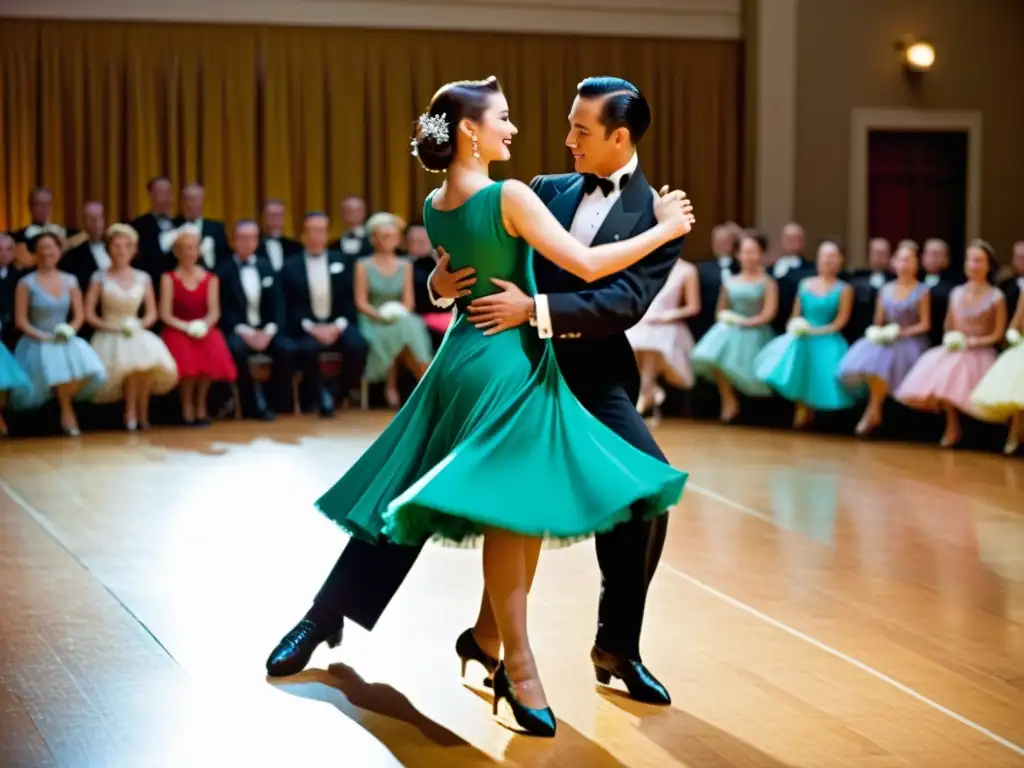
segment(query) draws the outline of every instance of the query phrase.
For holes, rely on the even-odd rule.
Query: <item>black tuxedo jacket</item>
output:
[[[1020,285],[1021,277],[1015,276],[1002,282],[999,287],[1003,291],[1006,301],[1008,317],[1012,318],[1018,305],[1022,292]]]
[[[218,220],[203,218],[202,223],[200,242],[209,237],[213,241],[215,257],[214,270],[222,263],[232,258],[232,253],[229,243],[224,223]],[[175,220],[175,227],[179,227],[187,223],[187,219],[178,216]],[[200,263],[205,267],[205,260],[200,255]]]
[[[717,304],[723,284],[723,272],[732,275],[739,274],[740,266],[738,259],[731,256],[724,267],[716,255],[710,259],[696,263],[698,274],[701,303],[701,311],[690,322],[690,328],[696,339],[700,338],[709,330],[716,320],[716,314]]]
[[[791,316],[801,282],[806,278],[816,275],[816,266],[802,258],[800,264],[791,268],[780,278],[776,279],[778,294],[778,306],[776,315],[771,324],[777,334],[783,334]],[[768,274],[774,278],[772,267],[768,267]]]
[[[860,338],[869,326],[873,324],[875,310],[879,289],[872,284],[872,277],[875,273],[871,270],[865,269],[858,269],[844,279],[852,286],[854,293],[854,301],[850,320],[842,333],[848,341],[852,342]],[[895,278],[890,272],[880,272],[885,284]]]
[[[308,319],[314,322],[323,322],[312,313],[309,283],[304,254],[299,254],[285,263],[279,275],[285,303],[285,331],[289,336],[298,337],[303,336],[302,321]],[[328,322],[344,316],[352,326],[356,323],[357,315],[355,307],[353,274],[357,257],[344,255],[338,252],[328,251],[329,273],[331,288],[331,314]]]
[[[934,285],[929,286],[931,319],[930,340],[933,346],[941,344],[944,333],[944,325],[949,303],[950,294],[953,289],[964,282],[964,277],[950,270],[941,274],[938,282]],[[922,276],[922,282],[927,282],[927,276]]]
[[[71,274],[75,276],[84,295],[87,290],[92,276],[99,268],[88,241],[63,254],[58,266],[60,270]]]
[[[299,241],[286,237],[278,238],[281,245],[283,258],[282,269],[285,261],[286,263],[290,258],[303,252],[303,246]],[[266,243],[269,238],[261,236],[261,242],[256,251],[256,255],[261,258],[266,258],[269,262],[269,255],[266,247]]]
[[[169,217],[159,216],[150,211],[132,220],[131,225],[136,231],[139,237],[138,249],[134,264],[137,268],[146,272],[151,276],[155,290],[160,284],[160,275],[175,268],[176,262],[173,254],[165,252],[161,249],[159,239],[161,232],[175,228],[174,220]]]
[[[625,331],[639,322],[666,281],[672,267],[681,254],[683,242],[682,238],[665,245],[628,269],[589,284],[538,254],[534,264],[537,292],[547,295],[555,352],[564,377],[573,389],[592,390],[622,385],[634,401],[639,391],[639,375]],[[594,246],[630,238],[657,225],[653,209],[654,192],[638,167],[622,190],[592,242]],[[574,173],[535,177],[530,185],[567,231],[583,198],[583,175]]]
[[[373,251],[373,247],[366,233],[364,228],[361,227],[356,230],[348,232],[341,237],[328,243],[328,250],[337,251],[350,258],[359,258],[365,256],[372,255]]]
[[[236,258],[232,257],[218,265],[216,272],[220,281],[220,291],[221,313],[220,326],[225,333],[233,333],[237,324],[249,325],[248,312],[248,302],[241,280],[241,266]],[[256,257],[256,268],[260,277],[260,321],[255,330],[263,330],[268,324],[274,324],[283,331],[285,320],[284,300],[280,279],[268,259]]]

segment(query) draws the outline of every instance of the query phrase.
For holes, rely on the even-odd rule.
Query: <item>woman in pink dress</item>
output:
[[[674,265],[665,283],[638,324],[625,332],[634,351],[641,377],[641,389],[636,408],[643,415],[652,405],[656,410],[663,404],[666,394],[659,384],[660,377],[672,386],[682,389],[691,389],[694,378],[688,355],[694,344],[694,339],[685,321],[699,313],[701,309],[698,272],[696,266],[680,258]]]
[[[974,240],[966,251],[965,271],[968,281],[951,292],[945,322],[943,344],[922,354],[895,393],[895,399],[912,408],[921,410],[944,411],[947,423],[940,444],[946,448],[954,446],[962,438],[961,412],[980,419],[986,418],[971,402],[972,393],[996,359],[995,344],[1002,340],[1006,327],[1007,313],[1004,294],[988,281],[994,266],[994,250],[984,240]]]

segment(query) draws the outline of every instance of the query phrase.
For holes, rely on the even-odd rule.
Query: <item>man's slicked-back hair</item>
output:
[[[627,80],[609,76],[599,76],[585,78],[577,87],[577,95],[584,99],[603,98],[604,102],[601,114],[601,122],[605,126],[607,135],[620,128],[626,128],[634,145],[638,144],[649,128],[651,121],[651,112],[648,102],[638,88]]]

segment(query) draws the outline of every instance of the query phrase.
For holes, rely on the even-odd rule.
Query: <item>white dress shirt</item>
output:
[[[309,287],[311,309],[317,322],[307,319],[302,322],[302,329],[308,332],[318,323],[329,323],[330,319],[332,306],[331,275],[330,263],[326,252],[315,256],[307,253],[303,254]],[[337,327],[343,331],[348,325],[348,320],[342,316],[333,321]]]
[[[262,284],[255,255],[244,261],[235,256],[238,263],[241,283],[246,300],[246,323],[236,325],[234,333],[239,334],[260,328],[263,324],[261,314]],[[262,329],[271,337],[275,335],[278,329],[275,323],[269,323]]]
[[[772,266],[771,271],[773,276],[776,280],[781,279],[787,275],[792,270],[798,268],[802,265],[802,259],[799,255],[793,254],[787,254],[779,257]]]
[[[284,256],[283,247],[279,238],[271,237],[265,240],[265,248],[269,260],[275,272],[279,272],[283,265]]]
[[[97,266],[98,270],[106,271],[110,269],[112,263],[106,248],[104,242],[90,242],[89,245],[92,255]]]
[[[929,287],[933,287],[938,284],[941,278],[941,275],[930,273],[925,276],[924,281]]]
[[[634,174],[638,166],[638,156],[634,153],[630,160],[622,167],[607,178],[614,183],[615,187],[607,197],[600,187],[583,196],[569,229],[570,234],[581,243],[589,247],[615,203],[621,195],[621,178],[627,174]],[[534,298],[536,309],[536,326],[539,337],[543,339],[552,338],[553,332],[547,294],[537,294]],[[435,298],[428,280],[428,290],[432,303],[441,308],[448,308],[454,303],[452,299]]]

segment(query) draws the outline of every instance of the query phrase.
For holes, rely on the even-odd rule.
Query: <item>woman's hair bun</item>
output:
[[[432,172],[443,172],[451,165],[455,155],[454,125],[450,122],[446,113],[434,114],[428,112],[421,116],[417,121],[412,142],[413,152],[425,169]]]

